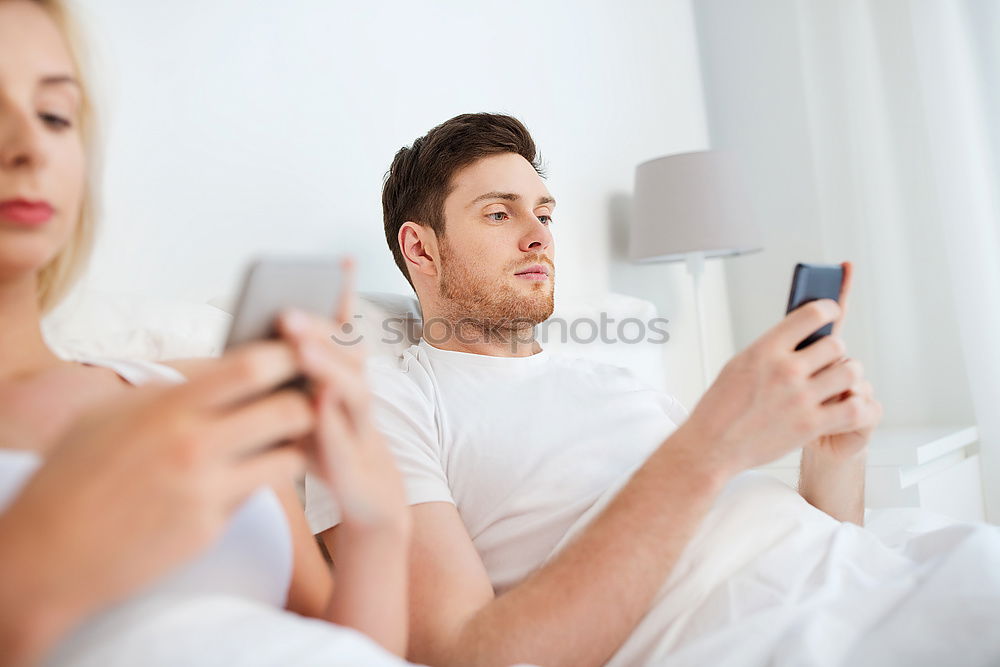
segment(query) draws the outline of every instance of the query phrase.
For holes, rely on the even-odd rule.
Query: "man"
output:
[[[644,387],[622,369],[549,356],[531,336],[532,327],[552,314],[555,252],[551,231],[556,203],[541,176],[532,139],[520,121],[504,115],[470,114],[450,119],[396,154],[383,189],[385,235],[397,264],[418,295],[425,323],[424,338],[393,364],[372,364],[373,416],[393,450],[405,478],[413,516],[409,659],[434,665],[507,665],[520,662],[554,665],[644,664],[658,652],[680,648],[699,634],[697,617],[685,616],[686,630],[678,635],[678,617],[650,610],[675,606],[685,585],[704,580],[691,553],[725,553],[728,547],[710,549],[710,530],[738,520],[767,527],[753,533],[754,553],[766,554],[788,525],[769,513],[800,517],[829,533],[845,522],[862,523],[865,447],[882,411],[858,363],[845,357],[845,346],[837,332],[798,352],[796,344],[827,323],[842,320],[842,309],[831,300],[813,302],[793,312],[729,362],[689,417],[674,398]],[[779,457],[804,446],[800,491],[812,507],[788,489],[739,490],[755,484],[729,483],[741,472]],[[336,562],[338,510],[322,490],[309,483],[306,513]],[[725,579],[705,589],[724,590]],[[712,600],[706,592],[690,599]]]

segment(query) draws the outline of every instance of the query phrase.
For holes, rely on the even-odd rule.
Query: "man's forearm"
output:
[[[574,540],[560,554],[512,590],[492,601],[464,625],[446,662],[457,665],[506,665],[518,662],[578,666],[604,664],[622,644],[648,610],[654,598],[730,474],[699,455],[699,435],[681,428],[658,449],[596,519]]]
[[[841,459],[816,447],[807,447],[803,449],[800,469],[799,492],[807,502],[840,521],[845,521],[863,525],[866,453],[864,449],[848,458]]]

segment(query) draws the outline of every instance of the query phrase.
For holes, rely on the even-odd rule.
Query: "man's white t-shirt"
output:
[[[520,582],[547,559],[571,526],[616,482],[640,465],[688,415],[677,399],[644,385],[625,369],[581,359],[562,357],[543,351],[528,357],[495,357],[437,349],[422,339],[395,360],[373,360],[369,366],[373,417],[391,449],[404,477],[409,503],[446,502],[455,504],[498,594]],[[339,523],[340,513],[322,484],[306,478],[306,515],[315,534]]]

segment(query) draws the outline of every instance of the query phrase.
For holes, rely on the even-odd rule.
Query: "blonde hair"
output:
[[[84,55],[85,51],[79,30],[64,2],[60,0],[32,0],[49,14],[67,44],[82,94],[82,101],[79,113],[78,126],[86,160],[86,172],[84,193],[79,213],[69,241],[40,271],[37,280],[37,294],[40,310],[44,313],[50,311],[66,294],[83,271],[91,254],[96,233],[98,165],[98,146],[96,121],[86,78]]]

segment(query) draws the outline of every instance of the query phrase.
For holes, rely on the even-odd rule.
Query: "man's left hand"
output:
[[[881,404],[875,399],[873,387],[867,379],[862,377],[855,385],[848,390],[828,400],[828,404],[844,401],[856,396],[861,414],[862,426],[846,432],[823,435],[807,444],[806,448],[824,459],[837,462],[853,460],[863,455],[874,429],[880,421],[883,413]],[[840,336],[846,319],[848,297],[850,292],[853,269],[851,262],[843,262],[842,266],[844,270],[839,302],[842,310],[841,315],[833,324],[833,335]],[[845,357],[832,364],[834,366],[846,363],[850,360]]]

